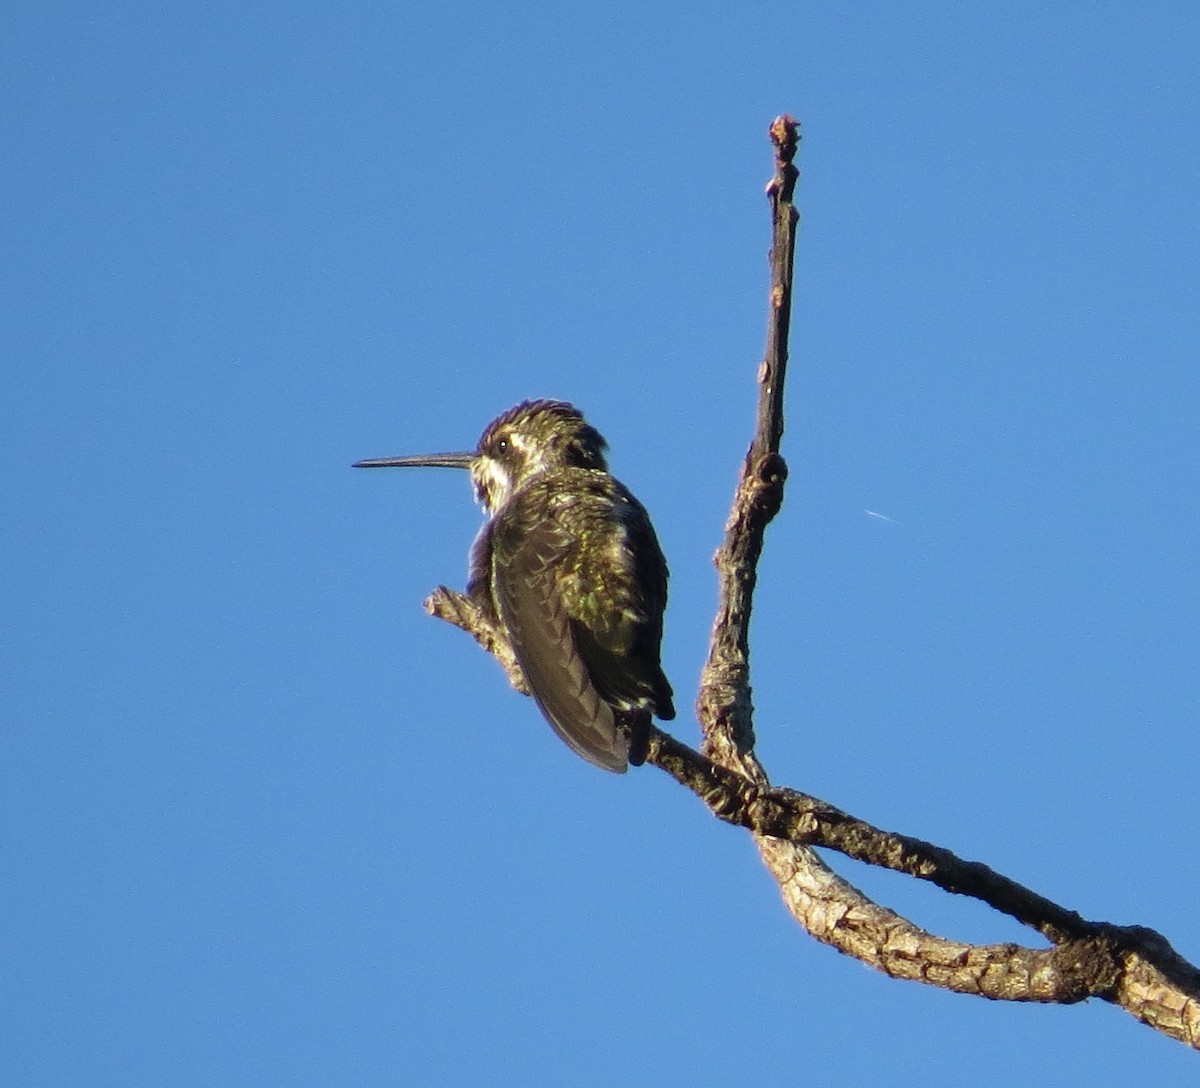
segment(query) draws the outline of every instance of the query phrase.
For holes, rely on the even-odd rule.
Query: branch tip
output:
[[[798,121],[789,114],[784,114],[775,118],[769,129],[769,136],[776,149],[777,162],[784,164],[790,164],[794,158],[800,139],[800,126]]]

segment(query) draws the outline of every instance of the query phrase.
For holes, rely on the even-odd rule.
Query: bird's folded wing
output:
[[[583,758],[602,768],[619,773],[627,771],[628,739],[617,726],[612,708],[603,700],[593,684],[574,637],[573,626],[556,578],[573,549],[570,535],[552,521],[544,521],[531,528],[509,547],[496,546],[493,569],[493,588],[501,615],[530,690],[547,720],[563,740]]]

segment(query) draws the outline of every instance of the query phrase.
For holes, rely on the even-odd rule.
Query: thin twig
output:
[[[718,605],[696,706],[705,754],[759,782],[766,782],[766,774],[754,755],[753,714],[749,676],[749,629],[758,564],[766,529],[782,503],[787,467],[778,450],[784,429],[783,394],[788,355],[795,235],[798,216],[792,201],[798,173],[793,163],[800,139],[798,122],[785,114],[772,122],[769,132],[775,151],[775,172],[766,190],[771,204],[773,231],[767,341],[759,376],[759,396],[755,437],[745,457],[724,539],[714,559],[719,579]]]

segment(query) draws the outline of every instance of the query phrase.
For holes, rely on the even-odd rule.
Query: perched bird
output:
[[[354,467],[440,466],[469,469],[478,501],[490,516],[472,546],[467,594],[507,635],[530,690],[547,722],[572,749],[594,765],[619,773],[645,760],[651,717],[674,719],[673,692],[659,661],[668,576],[667,565],[646,510],[630,491],[609,473],[604,454],[606,442],[573,405],[556,400],[530,400],[517,405],[486,426],[475,451],[359,461]]]

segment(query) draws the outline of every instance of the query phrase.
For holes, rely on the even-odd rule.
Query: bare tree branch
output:
[[[1200,970],[1177,954],[1166,939],[1151,929],[1089,921],[978,862],[964,861],[946,849],[912,837],[881,830],[818,799],[791,789],[772,787],[755,751],[749,664],[749,625],[765,531],[782,504],[787,468],[780,455],[797,215],[793,203],[799,130],[794,119],[782,115],[769,128],[775,151],[775,173],[767,188],[773,226],[767,344],[758,379],[760,391],[755,434],[745,458],[723,541],[715,557],[719,587],[718,606],[696,706],[702,733],[702,754],[657,729],[652,732],[648,760],[698,796],[718,818],[749,830],[791,913],[813,937],[890,975],[994,999],[1071,1004],[1093,996],[1114,1003],[1162,1033],[1200,1050]],[[816,846],[927,881],[950,893],[974,897],[1038,932],[1051,946],[1034,949],[1011,944],[971,945],[930,934],[893,911],[874,902],[831,870],[815,852]],[[468,598],[440,586],[425,603],[428,612],[471,633],[485,650],[497,657],[516,689],[528,693],[508,640]]]
[[[480,646],[497,660],[505,671],[512,686],[519,692],[528,696],[530,692],[506,632],[492,623],[490,617],[468,597],[440,585],[424,602],[424,607],[429,614],[463,630],[472,635]]]
[[[753,830],[768,866],[777,875],[788,908],[813,936],[895,977],[918,980],[961,992],[1009,1000],[1069,1003],[1095,996],[1114,1002],[1160,1031],[1196,1047],[1200,1034],[1200,973],[1152,929],[1089,921],[978,862],[965,861],[945,849],[911,837],[883,831],[820,800],[787,788],[763,787],[701,755],[660,730],[651,740],[649,759],[698,796],[719,819]],[[1009,944],[974,946],[933,936],[870,900],[831,873],[807,847],[827,847],[854,859],[929,881],[947,891],[976,898],[1046,936],[1056,947],[1036,950]]]

